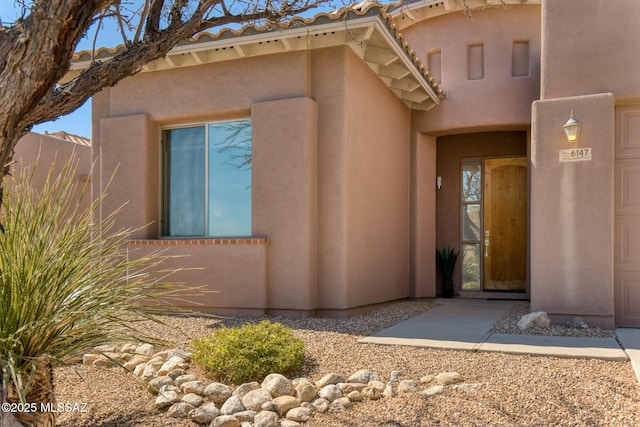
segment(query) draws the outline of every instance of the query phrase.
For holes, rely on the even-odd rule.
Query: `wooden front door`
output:
[[[488,291],[509,291],[524,292],[526,288],[527,209],[527,157],[512,157],[510,158],[490,158],[484,160],[484,207],[483,240],[483,290]]]

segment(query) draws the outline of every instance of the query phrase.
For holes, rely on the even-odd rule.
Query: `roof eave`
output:
[[[240,30],[223,30],[216,34],[205,33],[172,49],[167,56],[145,65],[141,71],[149,72],[263,55],[344,45],[349,46],[410,109],[427,110],[438,104],[443,94],[415,54],[380,9],[374,10],[370,9],[359,13],[346,11],[337,19],[325,13],[321,17],[325,22],[320,22],[317,15],[312,22],[297,26],[290,25],[284,29],[268,30],[246,27]],[[69,81],[92,63],[91,52],[82,52],[72,64],[70,72],[64,78]],[[111,49],[98,49],[93,60],[107,60],[117,55],[121,48]]]

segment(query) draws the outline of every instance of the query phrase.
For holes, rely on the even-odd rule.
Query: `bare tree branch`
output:
[[[226,3],[222,0],[143,0],[130,15],[123,0],[33,0],[21,1],[25,8],[20,19],[13,24],[0,26],[0,91],[3,95],[3,107],[0,111],[0,206],[2,190],[2,180],[6,174],[18,140],[36,124],[56,119],[77,109],[90,97],[106,87],[112,86],[124,78],[139,72],[147,63],[165,56],[178,43],[208,29],[236,23],[261,22],[276,22],[311,9],[330,0],[257,0]],[[86,35],[90,26],[107,18],[115,19],[126,45],[120,53],[103,62],[95,62],[72,81],[62,85],[57,84],[70,68],[72,56],[80,39]],[[132,37],[127,38],[135,18],[137,26]]]

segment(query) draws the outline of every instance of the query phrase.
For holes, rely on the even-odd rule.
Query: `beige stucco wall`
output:
[[[90,187],[85,185],[89,181],[92,170],[91,157],[91,147],[34,132],[30,132],[19,140],[14,153],[13,176],[19,176],[18,168],[36,166],[32,178],[32,184],[37,188],[43,186],[51,167],[54,176],[59,174],[65,163],[72,158],[74,158],[75,175],[77,176],[79,208],[84,209],[89,208],[91,202]]]
[[[344,119],[347,123],[345,175],[346,199],[347,292],[346,307],[352,307],[391,300],[409,296],[409,191],[410,149],[410,110],[348,49],[346,59],[346,105]]]
[[[614,94],[618,102],[631,98],[638,99],[640,95],[640,80],[636,72],[640,67],[640,59],[638,43],[640,39],[640,8],[636,0],[543,0],[542,22],[545,29],[542,38],[543,49],[542,68],[542,98],[557,98],[588,94],[609,92]]]
[[[541,310],[553,315],[597,316],[593,319],[606,326],[613,326],[613,279],[614,135],[614,97],[611,93],[539,101],[534,104],[531,157],[531,238],[531,310]],[[559,162],[559,150],[576,147],[591,147],[593,160],[576,162]],[[562,129],[571,110],[582,124],[578,144],[568,144]]]
[[[318,150],[318,309],[338,309],[351,308],[409,296],[409,184],[410,112],[349,48],[334,48],[314,51],[312,59],[312,79],[313,95],[319,107]]]
[[[435,135],[484,130],[511,129],[525,129],[530,125],[531,102],[539,98],[540,78],[540,7],[536,5],[510,5],[506,7],[497,6],[473,10],[471,17],[466,16],[461,12],[450,13],[421,22],[404,30],[403,34],[423,63],[429,67],[428,53],[440,49],[441,61],[441,85],[447,97],[436,108],[426,113],[414,112],[413,123],[415,131]],[[512,72],[513,41],[529,41],[529,75],[513,77]],[[469,80],[468,68],[469,62],[468,47],[482,43],[484,54],[484,78]]]
[[[302,97],[283,100],[256,103],[252,105],[253,141],[253,168],[252,199],[253,235],[269,237],[267,273],[268,289],[268,305],[269,309],[300,310],[314,310],[317,305],[317,105],[311,98]]]

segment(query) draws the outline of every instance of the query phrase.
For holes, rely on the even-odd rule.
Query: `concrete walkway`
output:
[[[438,299],[440,306],[363,339],[359,342],[392,345],[403,345],[445,349],[498,352],[572,358],[595,358],[609,360],[630,360],[635,373],[640,382],[640,329],[616,329],[616,337],[602,338],[556,337],[515,334],[493,334],[489,331],[514,302],[464,299]]]

